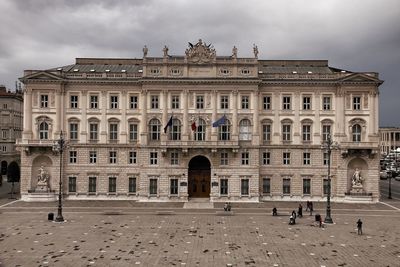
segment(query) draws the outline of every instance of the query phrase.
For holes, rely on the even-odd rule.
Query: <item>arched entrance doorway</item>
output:
[[[211,168],[210,161],[206,157],[202,156],[196,156],[190,160],[189,164],[188,179],[188,191],[189,197],[194,198],[208,198],[210,195]]]

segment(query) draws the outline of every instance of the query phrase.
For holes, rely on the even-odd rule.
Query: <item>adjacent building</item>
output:
[[[380,142],[381,154],[383,155],[387,155],[394,150],[395,150],[400,147],[400,128],[398,127],[381,127],[379,131],[380,133]]]
[[[77,58],[74,64],[47,70],[26,70],[21,80],[24,84],[24,126],[22,139],[17,143],[21,151],[22,165],[21,197],[26,200],[34,199],[37,194],[43,194],[43,180],[48,183],[48,194],[53,195],[58,192],[59,173],[62,172],[63,190],[64,197],[70,199],[126,199],[142,201],[189,201],[196,198],[205,198],[212,202],[224,201],[306,200],[323,201],[329,192],[328,165],[330,170],[332,201],[377,201],[379,197],[379,90],[380,80],[376,72],[353,72],[328,66],[328,60],[270,60],[258,59],[258,47],[253,47],[254,56],[247,58],[238,57],[237,47],[233,47],[231,56],[219,56],[213,46],[200,40],[190,45],[182,55],[170,55],[166,46],[161,57],[149,56],[147,47],[143,47],[143,59]],[[67,145],[62,158],[54,148],[62,132]],[[331,158],[322,146],[330,137],[333,141]],[[39,179],[42,190],[36,190]]]

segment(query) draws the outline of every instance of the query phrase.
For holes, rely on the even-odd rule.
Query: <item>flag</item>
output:
[[[196,131],[197,127],[195,119],[191,125],[191,127],[192,131]]]
[[[226,122],[226,118],[224,114],[223,116],[212,124],[212,127],[218,127],[225,124]]]
[[[172,114],[167,124],[164,128],[164,133],[166,133],[168,128],[168,127],[172,126],[173,115],[172,117]]]

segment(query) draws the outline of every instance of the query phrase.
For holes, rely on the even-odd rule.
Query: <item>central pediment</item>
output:
[[[216,52],[212,45],[211,44],[207,44],[200,39],[199,40],[196,44],[193,44],[189,42],[189,48],[187,48],[185,52],[188,63],[203,64],[211,63],[211,62],[215,61],[216,57]]]

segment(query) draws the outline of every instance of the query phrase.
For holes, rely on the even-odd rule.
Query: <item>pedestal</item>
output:
[[[361,185],[353,185],[351,191],[350,189],[350,193],[354,193],[356,194],[363,193],[363,186]]]

